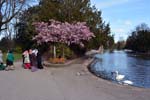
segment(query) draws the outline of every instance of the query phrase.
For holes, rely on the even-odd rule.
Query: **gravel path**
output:
[[[125,86],[119,85],[96,77],[87,71],[85,64],[87,63],[81,62],[76,63],[66,67],[60,68],[46,68],[43,70],[39,70],[35,72],[32,72],[29,70],[21,68],[21,62],[17,62],[15,63],[16,69],[13,71],[0,71],[0,100],[150,100],[150,89],[136,88],[137,87]]]

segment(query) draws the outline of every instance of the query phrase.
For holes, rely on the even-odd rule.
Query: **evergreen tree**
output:
[[[150,50],[150,44],[149,46],[150,42],[150,28],[144,23],[139,25],[138,25],[135,30],[130,34],[132,35],[128,37],[126,45],[126,48],[129,49],[140,52],[149,52]]]
[[[86,50],[87,49],[95,48],[93,49],[99,48],[100,45],[104,45],[105,48],[111,47],[109,46],[112,45],[114,41],[113,38],[114,37],[110,35],[110,26],[103,21],[101,15],[101,11],[100,11],[94,6],[91,7],[90,0],[40,0],[40,2],[38,6],[36,6],[37,9],[33,8],[35,7],[30,8],[25,12],[23,13],[21,22],[27,21],[25,22],[27,23],[24,31],[28,30],[32,27],[31,24],[32,23],[35,21],[42,21],[47,22],[51,19],[53,19],[62,22],[76,23],[77,22],[86,22],[91,31],[95,34],[96,37],[92,39],[88,42],[85,42],[86,46]],[[30,33],[31,37],[33,37],[35,36],[35,32],[30,31],[30,32],[26,32],[24,33],[28,34]],[[29,13],[31,13],[31,16],[26,16],[27,11]],[[20,31],[19,34],[21,34]],[[25,16],[25,20],[24,18]],[[26,20],[27,19],[29,20]],[[30,39],[31,41],[31,38]]]
[[[34,41],[32,40],[34,35],[36,35],[36,31],[35,33],[34,28],[32,24],[34,21],[38,21],[39,18],[37,13],[39,9],[39,6],[35,6],[33,7],[32,7],[28,9],[21,13],[20,13],[19,17],[20,15],[19,20],[19,24],[18,22],[15,26],[18,32],[17,33],[15,37],[14,37],[17,44],[22,47],[23,51],[25,49],[31,48],[34,44]]]

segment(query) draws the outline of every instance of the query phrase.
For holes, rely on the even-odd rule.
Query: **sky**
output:
[[[114,36],[115,42],[119,41],[120,40],[126,40],[129,35],[130,35],[131,31],[133,31],[137,25],[141,24],[142,23],[146,23],[150,28],[150,0],[91,0],[91,5],[95,5],[98,10],[102,11],[102,17],[105,22],[110,24],[111,32]],[[33,0],[32,5],[34,5],[38,3],[39,2],[34,2],[38,0]]]
[[[150,0],[91,0],[91,5],[95,5],[98,10],[102,11],[102,15],[103,21],[105,21],[110,24],[111,32],[111,34],[114,34],[115,42],[119,41],[120,40],[126,40],[129,35],[130,35],[131,31],[133,31],[137,25],[141,24],[142,23],[146,23],[150,28]]]

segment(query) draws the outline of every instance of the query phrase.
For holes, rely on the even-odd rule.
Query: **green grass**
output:
[[[22,54],[20,53],[14,53],[15,62],[16,61],[22,59]],[[3,53],[3,60],[5,64],[6,61],[6,53]]]

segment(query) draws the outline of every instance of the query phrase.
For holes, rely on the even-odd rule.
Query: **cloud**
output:
[[[117,28],[119,29],[114,29],[113,32],[115,32],[117,34],[118,32],[118,34],[127,32],[122,28]]]
[[[124,26],[128,26],[133,24],[132,21],[128,20],[119,19],[114,22],[116,23]]]
[[[115,32],[114,37],[115,42],[123,40],[126,40],[128,36],[125,31],[126,30],[120,28],[113,31]]]
[[[114,33],[115,37],[114,35],[115,42],[122,40],[126,40],[129,34],[128,33],[128,28],[130,27],[128,27],[124,25],[124,26],[119,27],[121,26],[119,26],[112,29],[112,33]]]
[[[127,3],[130,1],[128,0],[111,0],[99,1],[91,0],[91,2],[97,5],[97,7],[98,5],[100,9],[107,8],[118,5],[122,4]]]
[[[115,35],[114,39],[115,37],[115,43],[119,41],[126,40],[128,36],[129,35],[123,34],[119,35]]]
[[[132,25],[132,22],[130,20],[126,20],[124,23],[125,25],[130,26]]]

